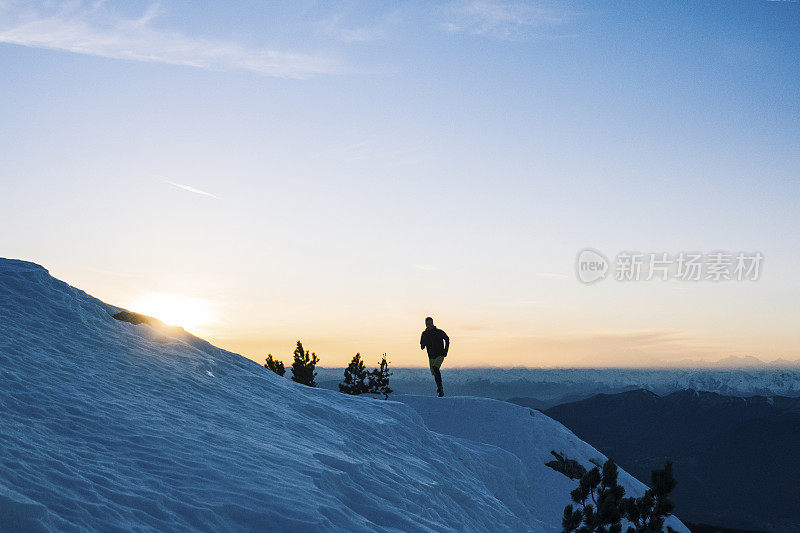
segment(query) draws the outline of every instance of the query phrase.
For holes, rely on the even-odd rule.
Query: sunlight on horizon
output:
[[[151,292],[144,295],[131,306],[132,311],[159,319],[168,325],[182,327],[186,330],[195,333],[212,324],[215,318],[214,312],[210,301],[200,298],[194,298],[176,294],[157,292]]]

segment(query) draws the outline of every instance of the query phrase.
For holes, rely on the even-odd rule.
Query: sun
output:
[[[182,327],[189,331],[195,331],[211,323],[213,319],[213,314],[211,302],[205,299],[189,297],[181,295],[166,293],[154,292],[143,295],[132,307],[133,311],[156,318],[169,325]]]

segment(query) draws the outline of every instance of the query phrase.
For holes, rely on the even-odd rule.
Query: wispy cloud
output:
[[[366,43],[380,40],[385,38],[387,34],[386,30],[380,26],[343,27],[340,15],[330,20],[326,26],[326,33],[336,39],[345,43]]]
[[[192,187],[188,185],[182,184],[167,180],[162,180],[166,183],[180,189],[200,195],[211,197],[217,199],[221,199],[220,197],[214,194]]]
[[[560,8],[552,7],[543,3],[519,3],[501,2],[489,0],[474,0],[458,4],[451,9],[449,20],[442,25],[445,30],[454,33],[462,33],[506,39],[512,39],[526,36],[537,30],[565,23],[572,18],[571,14]]]
[[[56,4],[51,3],[0,3],[0,43],[57,50],[102,57],[189,66],[213,70],[243,70],[269,76],[285,78],[305,78],[313,75],[336,73],[339,69],[333,60],[314,56],[248,47],[237,43],[204,39],[157,27],[153,22],[159,17],[158,6],[151,6],[139,18],[127,18],[109,12],[100,1],[89,5],[79,2]]]
[[[367,3],[360,5],[354,4],[328,3],[335,11],[323,21],[323,32],[338,41],[349,44],[361,44],[384,40],[390,37],[406,19],[409,5],[395,5],[387,10],[378,3]]]

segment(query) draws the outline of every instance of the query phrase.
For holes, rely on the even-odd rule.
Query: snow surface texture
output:
[[[428,428],[437,432],[496,446],[510,452],[520,459],[533,496],[533,510],[535,515],[547,525],[557,524],[555,530],[559,531],[564,507],[571,502],[569,494],[578,484],[544,464],[553,460],[550,450],[555,450],[570,459],[576,460],[588,469],[597,464],[602,464],[607,458],[559,423],[540,412],[502,401],[471,397],[442,398],[435,401],[427,397],[407,395],[394,398],[413,407],[421,414]],[[626,495],[640,495],[647,489],[642,483],[620,468],[618,483],[626,489]],[[676,517],[670,517],[665,524],[679,531],[688,531]]]
[[[401,398],[403,403],[355,397],[294,384],[247,359],[215,347],[177,328],[156,328],[116,321],[110,315],[119,310],[55,279],[38,265],[0,258],[0,531],[94,530],[157,531],[559,531],[562,510],[575,483],[543,466],[552,448],[584,463],[601,455],[550,418],[517,406],[477,398]],[[622,477],[630,493],[640,493],[644,486],[623,473]],[[675,518],[672,525],[687,531]]]

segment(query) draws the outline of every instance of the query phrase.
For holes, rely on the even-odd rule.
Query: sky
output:
[[[346,2],[32,1],[0,0],[0,256],[42,263],[52,274],[110,303],[161,318],[261,363],[268,353],[288,361],[297,338],[320,357],[322,366],[344,366],[357,351],[374,364],[385,352],[394,366],[427,366],[417,340],[429,314],[453,339],[447,366],[660,366],[750,354],[765,360],[800,358],[800,252],[797,238],[800,174],[800,2]],[[577,280],[576,256],[588,247],[613,260],[621,253],[762,253],[759,279],[741,281],[615,280],[613,264],[608,278],[589,285]]]

